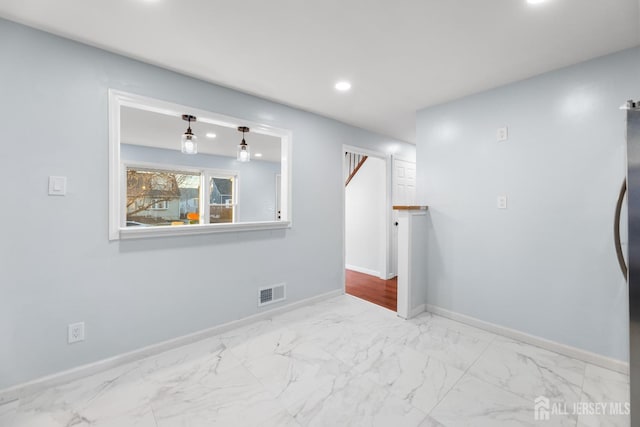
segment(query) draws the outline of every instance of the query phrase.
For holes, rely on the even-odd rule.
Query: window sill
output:
[[[194,235],[220,233],[267,230],[284,229],[292,227],[290,221],[266,221],[264,222],[230,223],[228,224],[212,224],[176,226],[150,227],[120,228],[119,233],[119,239],[123,240],[145,238]]]

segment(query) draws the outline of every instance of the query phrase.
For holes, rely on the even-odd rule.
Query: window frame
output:
[[[199,174],[200,181],[199,202],[199,224],[192,224],[189,226],[198,225],[205,225],[209,224],[209,217],[208,213],[210,204],[208,202],[210,194],[207,184],[212,177],[233,178],[233,198],[234,202],[233,223],[237,221],[238,204],[237,199],[239,192],[239,171],[205,168],[186,167],[174,164],[165,164],[152,162],[130,161],[123,161],[121,169],[124,186],[121,199],[122,211],[124,218],[125,229],[130,231],[131,227],[126,227],[127,217],[127,173],[128,169],[135,169],[152,171],[181,173],[188,174]],[[168,210],[168,204],[166,208],[149,208],[149,210]]]
[[[110,88],[108,92],[109,112],[109,240],[144,238],[232,232],[283,229],[292,228],[292,187],[291,183],[292,135],[290,130],[277,128],[264,124],[231,117],[212,112],[116,90]],[[189,114],[197,116],[200,121],[230,127],[236,127],[240,124],[251,127],[252,132],[279,137],[281,141],[281,219],[268,221],[221,223],[202,223],[185,227],[126,227],[126,166],[121,159],[120,140],[120,115],[122,106],[135,108],[170,115]],[[201,171],[203,168],[183,167],[179,165],[159,165],[136,161],[126,163],[131,166],[165,168],[184,171]],[[209,200],[200,200],[201,219],[206,211],[208,220],[208,209],[204,210],[203,204]],[[240,184],[239,176],[236,171],[235,192],[239,192]],[[235,198],[234,221],[237,221],[239,207]],[[216,172],[231,172],[212,169]]]
[[[239,175],[237,172],[229,171],[208,169],[206,174],[204,176],[204,186],[209,187],[212,179],[215,178],[232,179],[232,197],[233,203],[229,204],[214,204],[210,203],[210,198],[211,192],[208,192],[209,197],[205,199],[203,204],[205,209],[202,213],[206,213],[205,218],[205,223],[210,223],[210,206],[218,206],[225,207],[229,205],[233,208],[233,223],[236,223],[238,219],[239,201]],[[221,224],[220,222],[215,224]]]

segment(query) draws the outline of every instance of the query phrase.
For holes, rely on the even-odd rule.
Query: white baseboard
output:
[[[426,311],[426,305],[424,304],[422,304],[412,309],[411,310],[409,314],[410,316],[410,318],[412,318]]]
[[[629,364],[626,362],[553,341],[495,324],[429,304],[426,304],[426,311],[491,332],[517,340],[551,351],[598,366],[628,375],[629,373]]]
[[[426,311],[426,304],[422,304],[410,310],[407,317],[406,318],[402,316],[399,313],[398,316],[402,319],[407,320],[412,318]]]
[[[260,320],[267,319],[280,314],[344,294],[343,288],[327,293],[268,310],[240,319],[193,333],[148,346],[126,353],[37,379],[8,388],[0,391],[0,405],[18,399],[22,396],[38,392],[45,389],[61,385],[81,378],[99,373],[118,366],[133,362],[176,348],[196,342]]]
[[[355,265],[346,264],[345,267],[346,269],[377,277],[381,277],[380,272],[362,267],[354,266]]]

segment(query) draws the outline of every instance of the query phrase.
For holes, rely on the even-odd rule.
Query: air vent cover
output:
[[[281,301],[286,299],[285,287],[284,283],[268,287],[260,288],[258,294],[258,306],[262,306]]]

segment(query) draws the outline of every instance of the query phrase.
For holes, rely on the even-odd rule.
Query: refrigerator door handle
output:
[[[620,236],[620,219],[623,202],[624,197],[627,190],[627,183],[625,178],[622,184],[619,194],[616,207],[614,223],[614,237],[616,253],[619,265],[622,273],[626,281],[628,275],[628,271],[626,263],[623,254]]]

